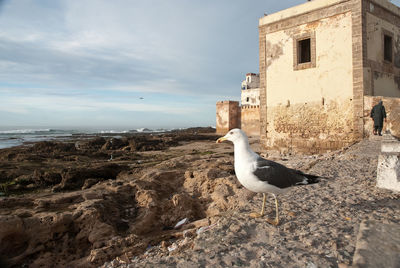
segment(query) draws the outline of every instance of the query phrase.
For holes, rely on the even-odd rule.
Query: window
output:
[[[246,102],[249,102],[249,97],[247,97],[246,100]]]
[[[298,41],[298,62],[299,64],[304,63],[311,62],[311,39],[309,38],[306,39]]]
[[[316,41],[315,32],[310,32],[304,34],[298,35],[293,37],[293,66],[294,70],[301,70],[311,68],[316,68]]]
[[[393,53],[392,52],[393,43],[392,36],[384,34],[383,42],[384,50],[384,60],[390,62],[392,62]]]

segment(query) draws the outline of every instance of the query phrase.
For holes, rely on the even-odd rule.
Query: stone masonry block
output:
[[[385,134],[381,144],[381,152],[384,153],[396,153],[400,155],[400,142],[393,137],[393,136],[389,134]]]
[[[377,180],[377,187],[382,188],[389,189],[395,191],[400,191],[400,153],[390,153],[384,152],[378,157]],[[386,146],[384,150],[387,150]]]

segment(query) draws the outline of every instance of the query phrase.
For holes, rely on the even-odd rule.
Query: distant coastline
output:
[[[26,144],[31,144],[36,142],[56,140],[59,141],[74,139],[81,137],[83,138],[87,138],[95,136],[103,136],[107,137],[112,136],[118,137],[132,134],[163,133],[184,130],[190,128],[168,129],[161,128],[153,129],[145,128],[129,129],[125,130],[109,128],[89,129],[72,128],[70,129],[44,128],[31,128],[27,127],[15,128],[11,127],[9,128],[2,128],[0,131],[0,149],[10,148]]]

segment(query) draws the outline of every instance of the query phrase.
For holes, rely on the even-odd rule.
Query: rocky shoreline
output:
[[[156,267],[241,266],[264,267],[345,267],[352,264],[358,229],[361,222],[370,219],[384,223],[400,223],[400,209],[399,194],[376,188],[375,181],[380,140],[365,140],[344,150],[321,155],[305,156],[298,155],[284,156],[270,154],[269,158],[294,168],[325,177],[320,183],[306,187],[297,187],[279,197],[281,224],[277,227],[269,225],[264,219],[250,219],[247,214],[260,209],[261,197],[243,188],[235,178],[233,168],[233,148],[231,144],[215,144],[216,135],[209,130],[195,129],[184,132],[130,137],[77,140],[65,143],[43,142],[31,146],[0,150],[0,183],[7,196],[0,198],[0,262],[11,267],[64,267]],[[251,146],[257,150],[258,142],[253,139]],[[272,208],[272,197],[267,205]]]

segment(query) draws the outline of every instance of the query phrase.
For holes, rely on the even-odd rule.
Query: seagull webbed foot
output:
[[[279,219],[273,219],[267,218],[267,220],[266,221],[270,224],[275,226],[279,225]]]

